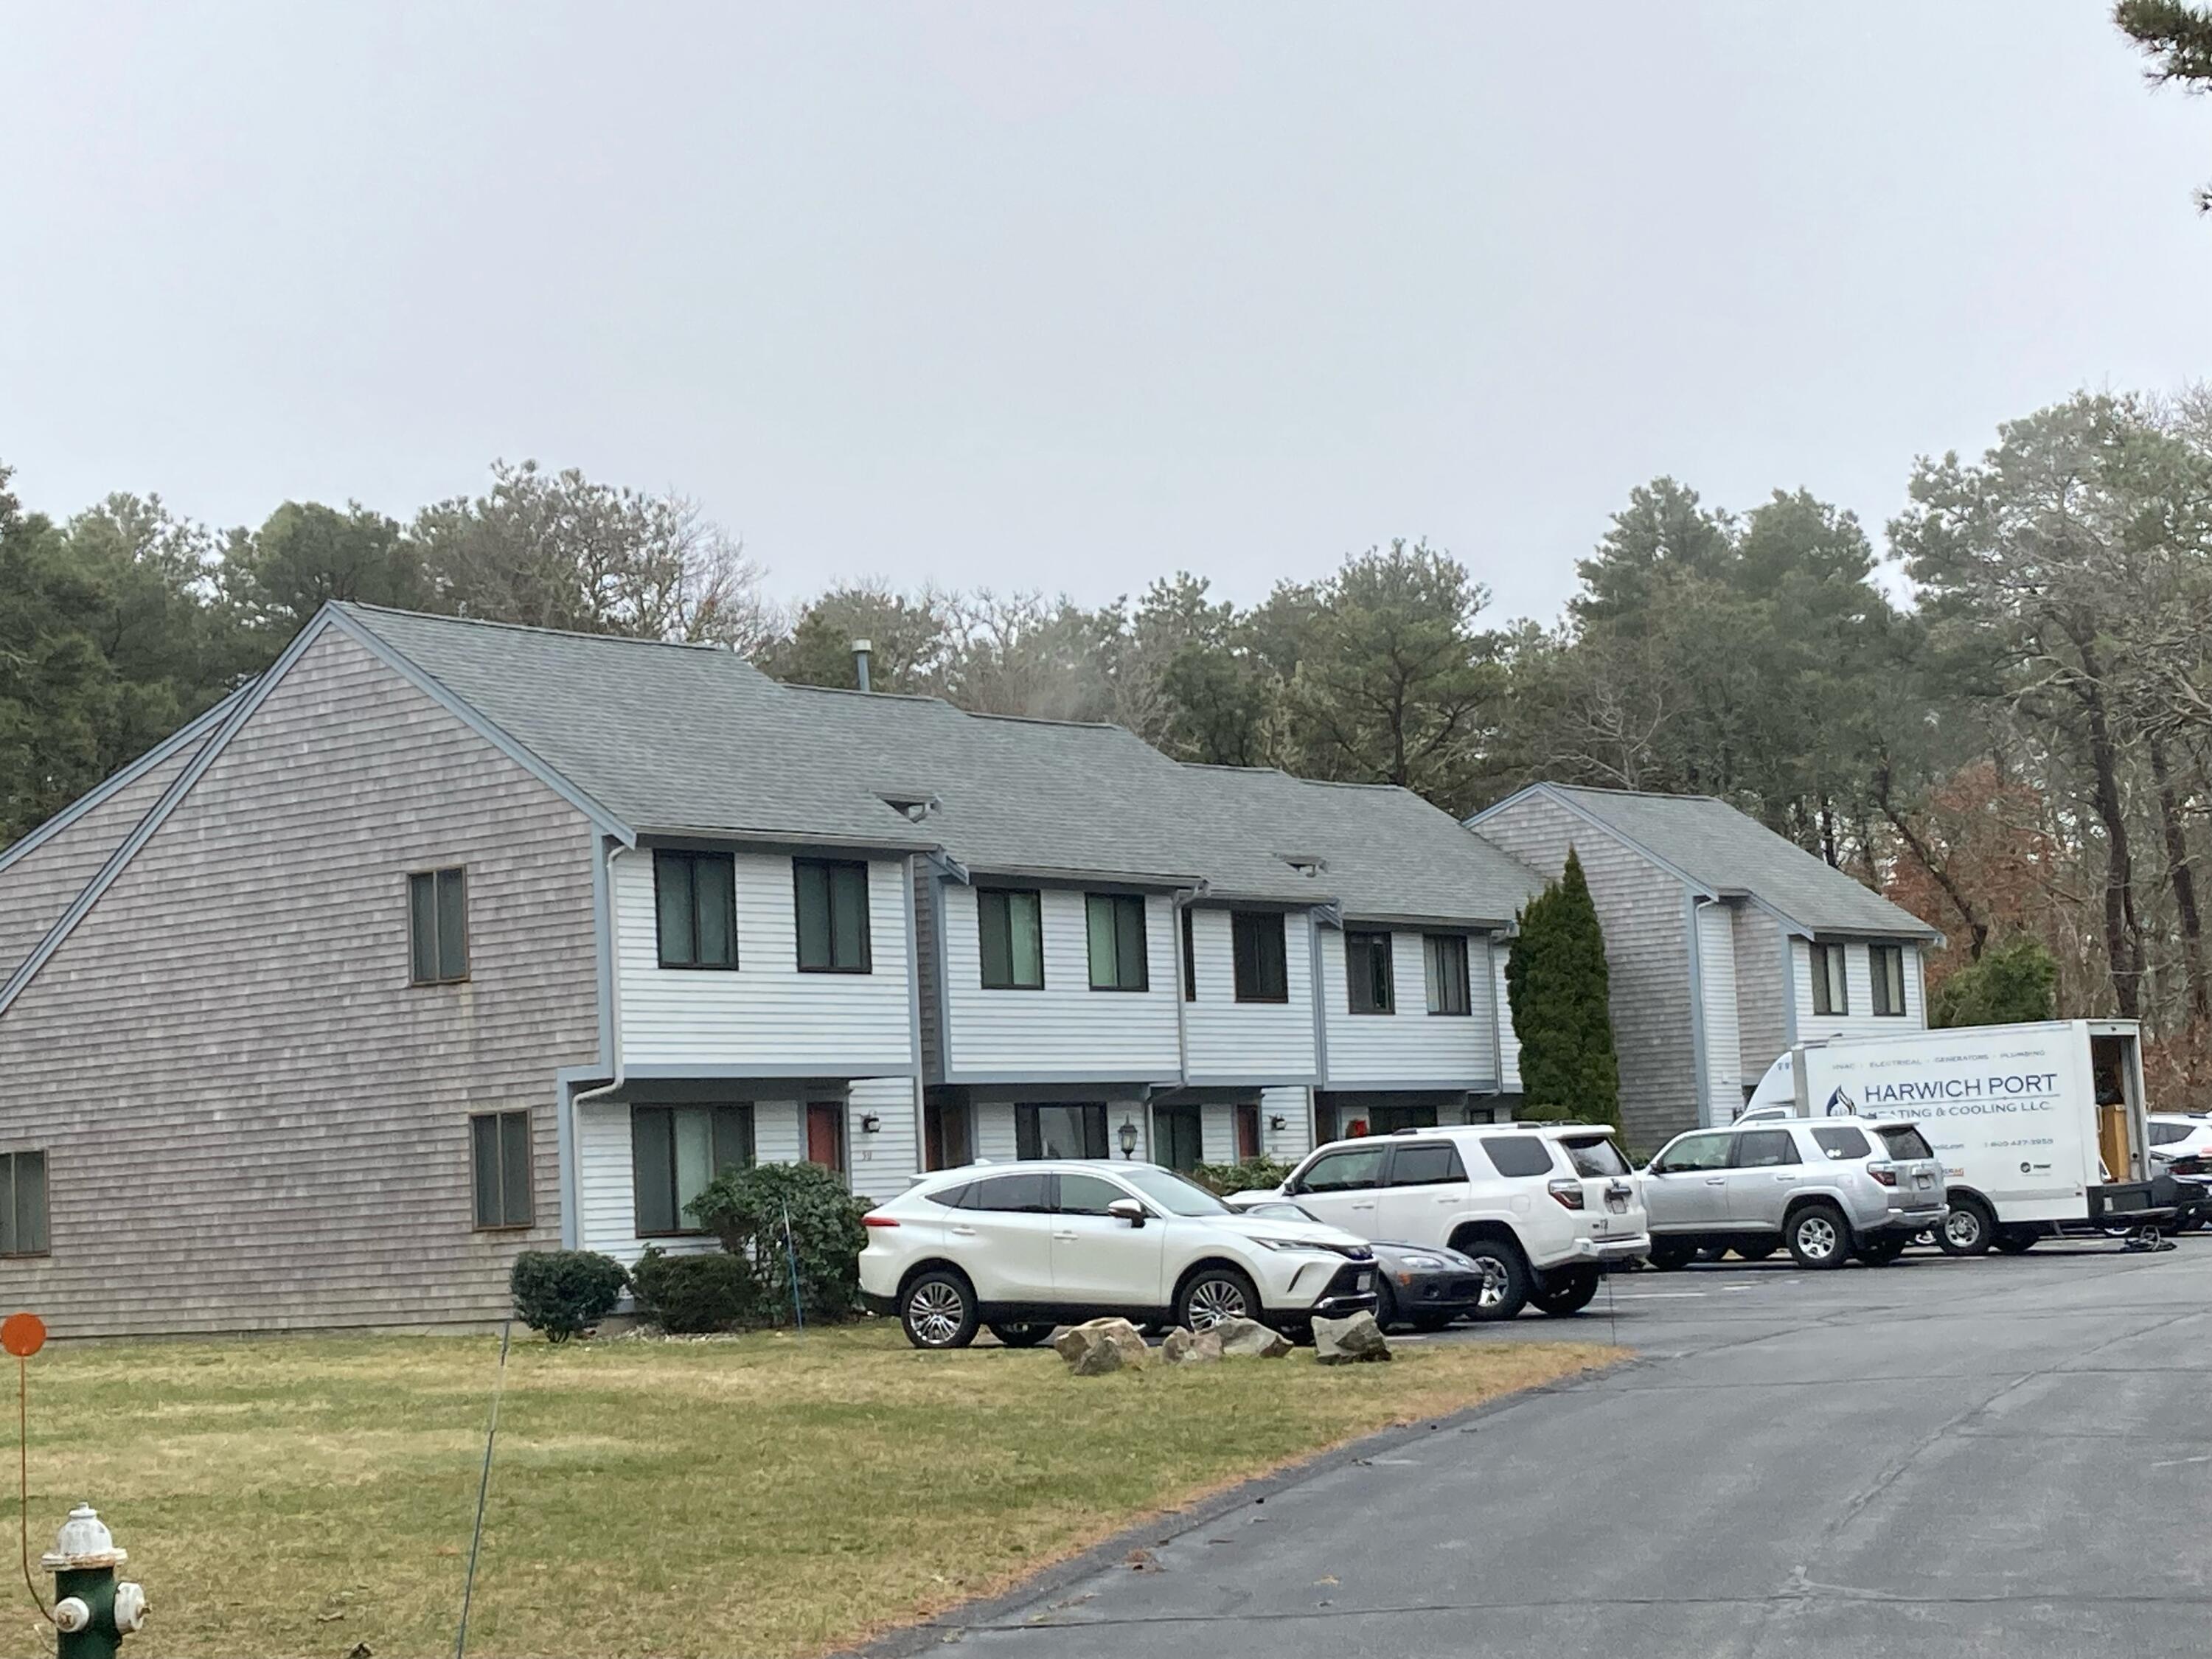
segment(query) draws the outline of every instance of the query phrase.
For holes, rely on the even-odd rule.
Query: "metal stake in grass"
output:
[[[801,1296],[799,1276],[787,1202],[781,1206],[784,1232],[793,1301],[795,1329],[797,1334],[803,1338],[804,1331],[803,1300]]]
[[[488,1488],[511,1334],[512,1316],[502,1323],[501,1341],[480,1480],[480,1483],[455,1648],[455,1659],[464,1659],[474,1578],[477,1571],[488,1495]]]

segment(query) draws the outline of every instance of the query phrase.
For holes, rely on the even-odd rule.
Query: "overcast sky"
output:
[[[129,488],[221,525],[258,521],[282,498],[359,499],[393,514],[481,485],[490,458],[532,456],[612,481],[686,491],[744,538],[787,598],[840,576],[1063,590],[1093,603],[1185,567],[1243,601],[1392,535],[1428,536],[1492,584],[1501,615],[1556,613],[1583,555],[1637,482],[1668,471],[1732,507],[1802,485],[1856,509],[1878,532],[1920,452],[1983,448],[1997,422],[2086,386],[2169,388],[2208,374],[2212,229],[2190,197],[2212,173],[2212,103],[2149,89],[2100,0],[1536,6],[1007,5],[108,7],[0,4],[0,450],[27,502],[59,513]]]

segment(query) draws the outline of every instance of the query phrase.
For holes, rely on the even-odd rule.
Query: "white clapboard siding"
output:
[[[1725,905],[1708,903],[1698,905],[1697,916],[1706,1086],[1705,1122],[1711,1124],[1729,1124],[1742,1109],[1741,1042],[1738,1027],[1739,1010],[1735,949],[1732,918]]]
[[[1305,1086],[1282,1086],[1262,1090],[1261,1098],[1262,1148],[1267,1158],[1286,1163],[1295,1162],[1311,1150],[1313,1143],[1312,1091]],[[1275,1117],[1283,1119],[1283,1127],[1279,1129],[1273,1126]]]
[[[1498,1087],[1498,1044],[1495,1024],[1502,1003],[1498,981],[1486,959],[1486,935],[1472,935],[1468,941],[1471,1013],[1466,1016],[1432,1015],[1428,1012],[1424,936],[1418,931],[1394,931],[1391,947],[1395,1012],[1389,1014],[1352,1014],[1350,1008],[1345,935],[1329,929],[1323,932],[1322,959],[1329,1086],[1337,1090],[1386,1087],[1395,1084],[1462,1087],[1486,1092]]]
[[[1184,1005],[1188,1078],[1193,1084],[1225,1084],[1254,1079],[1307,1078],[1316,1072],[1312,995],[1311,913],[1295,912],[1285,916],[1287,1000],[1281,1003],[1239,1003],[1236,999],[1231,913],[1223,909],[1197,908],[1192,912],[1196,995]]]
[[[579,1248],[607,1255],[626,1264],[633,1263],[649,1243],[671,1254],[719,1248],[714,1238],[696,1235],[641,1238],[637,1236],[629,1104],[586,1102],[574,1107],[576,1176],[580,1210]],[[797,1102],[753,1102],[755,1155],[762,1162],[797,1162],[801,1152],[800,1113]],[[909,1079],[896,1079],[902,1087],[911,1089]]]
[[[1522,1086],[1520,1068],[1520,1042],[1512,1021],[1507,970],[1510,946],[1505,939],[1494,940],[1491,952],[1494,1018],[1497,1023],[1499,1065],[1498,1087],[1502,1094],[1519,1095]]]
[[[650,852],[640,850],[617,860],[615,878],[621,1041],[625,1064],[746,1066],[790,1075],[857,1076],[915,1067],[908,983],[912,951],[907,934],[903,866],[880,860],[869,865],[870,973],[802,973],[798,969],[792,860],[787,856],[740,853],[735,859],[738,968],[733,972],[664,969],[659,966],[653,868]]]
[[[1802,938],[1791,938],[1790,945],[1798,1041],[1808,1042],[1843,1036],[1883,1036],[1921,1029],[1926,1024],[1919,948],[1912,941],[1903,941],[1905,1012],[1901,1016],[1878,1016],[1873,1013],[1871,961],[1869,942],[1856,939],[1844,941],[1848,1012],[1841,1016],[1821,1016],[1813,1012],[1811,945]]]
[[[975,890],[962,884],[947,884],[945,887],[945,1063],[948,1076],[1024,1076],[1139,1080],[1173,1079],[1178,1073],[1175,923],[1168,897],[1156,895],[1146,900],[1147,989],[1139,993],[1091,989],[1085,896],[1079,890],[1046,888],[1042,894],[1042,989],[983,989]]]
[[[881,1200],[903,1192],[920,1167],[919,1147],[920,1085],[911,1078],[856,1079],[850,1086],[848,1131],[848,1165],[852,1190],[861,1197]],[[871,1115],[876,1118],[878,1127],[872,1134],[862,1127]]]

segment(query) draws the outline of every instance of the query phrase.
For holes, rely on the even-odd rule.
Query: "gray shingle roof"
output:
[[[1869,933],[1934,939],[1940,931],[1726,803],[1713,797],[1620,791],[1543,783],[1534,787],[1549,791],[1721,896],[1749,895],[1814,932]]]
[[[1202,880],[1223,895],[1294,902],[1340,902],[1348,915],[1504,922],[1540,884],[1530,872],[1406,790],[1308,783],[1276,772],[1183,766],[1119,726],[971,714],[938,699],[782,685],[720,648],[667,645],[343,605],[339,610],[635,832],[765,836],[945,852],[976,872],[1085,874],[1180,886]],[[934,798],[929,816],[912,823],[885,799]],[[1309,877],[1283,855],[1318,858],[1325,867]]]

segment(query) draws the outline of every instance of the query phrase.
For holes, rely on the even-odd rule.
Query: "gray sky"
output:
[[[256,522],[282,498],[360,499],[394,514],[481,485],[494,455],[576,465],[606,480],[684,489],[747,542],[787,598],[841,575],[1059,589],[1094,602],[1185,566],[1243,601],[1390,535],[1428,535],[1493,586],[1501,614],[1554,614],[1584,553],[1635,483],[1668,471],[1731,506],[1802,484],[1881,524],[1898,508],[1916,453],[1984,447],[1996,422],[2087,386],[2169,388],[2208,373],[2212,229],[2189,197],[2212,173],[2212,103],[2147,90],[2101,0],[1401,6],[0,6],[0,448],[28,502],[58,512],[131,488],[216,523]]]

